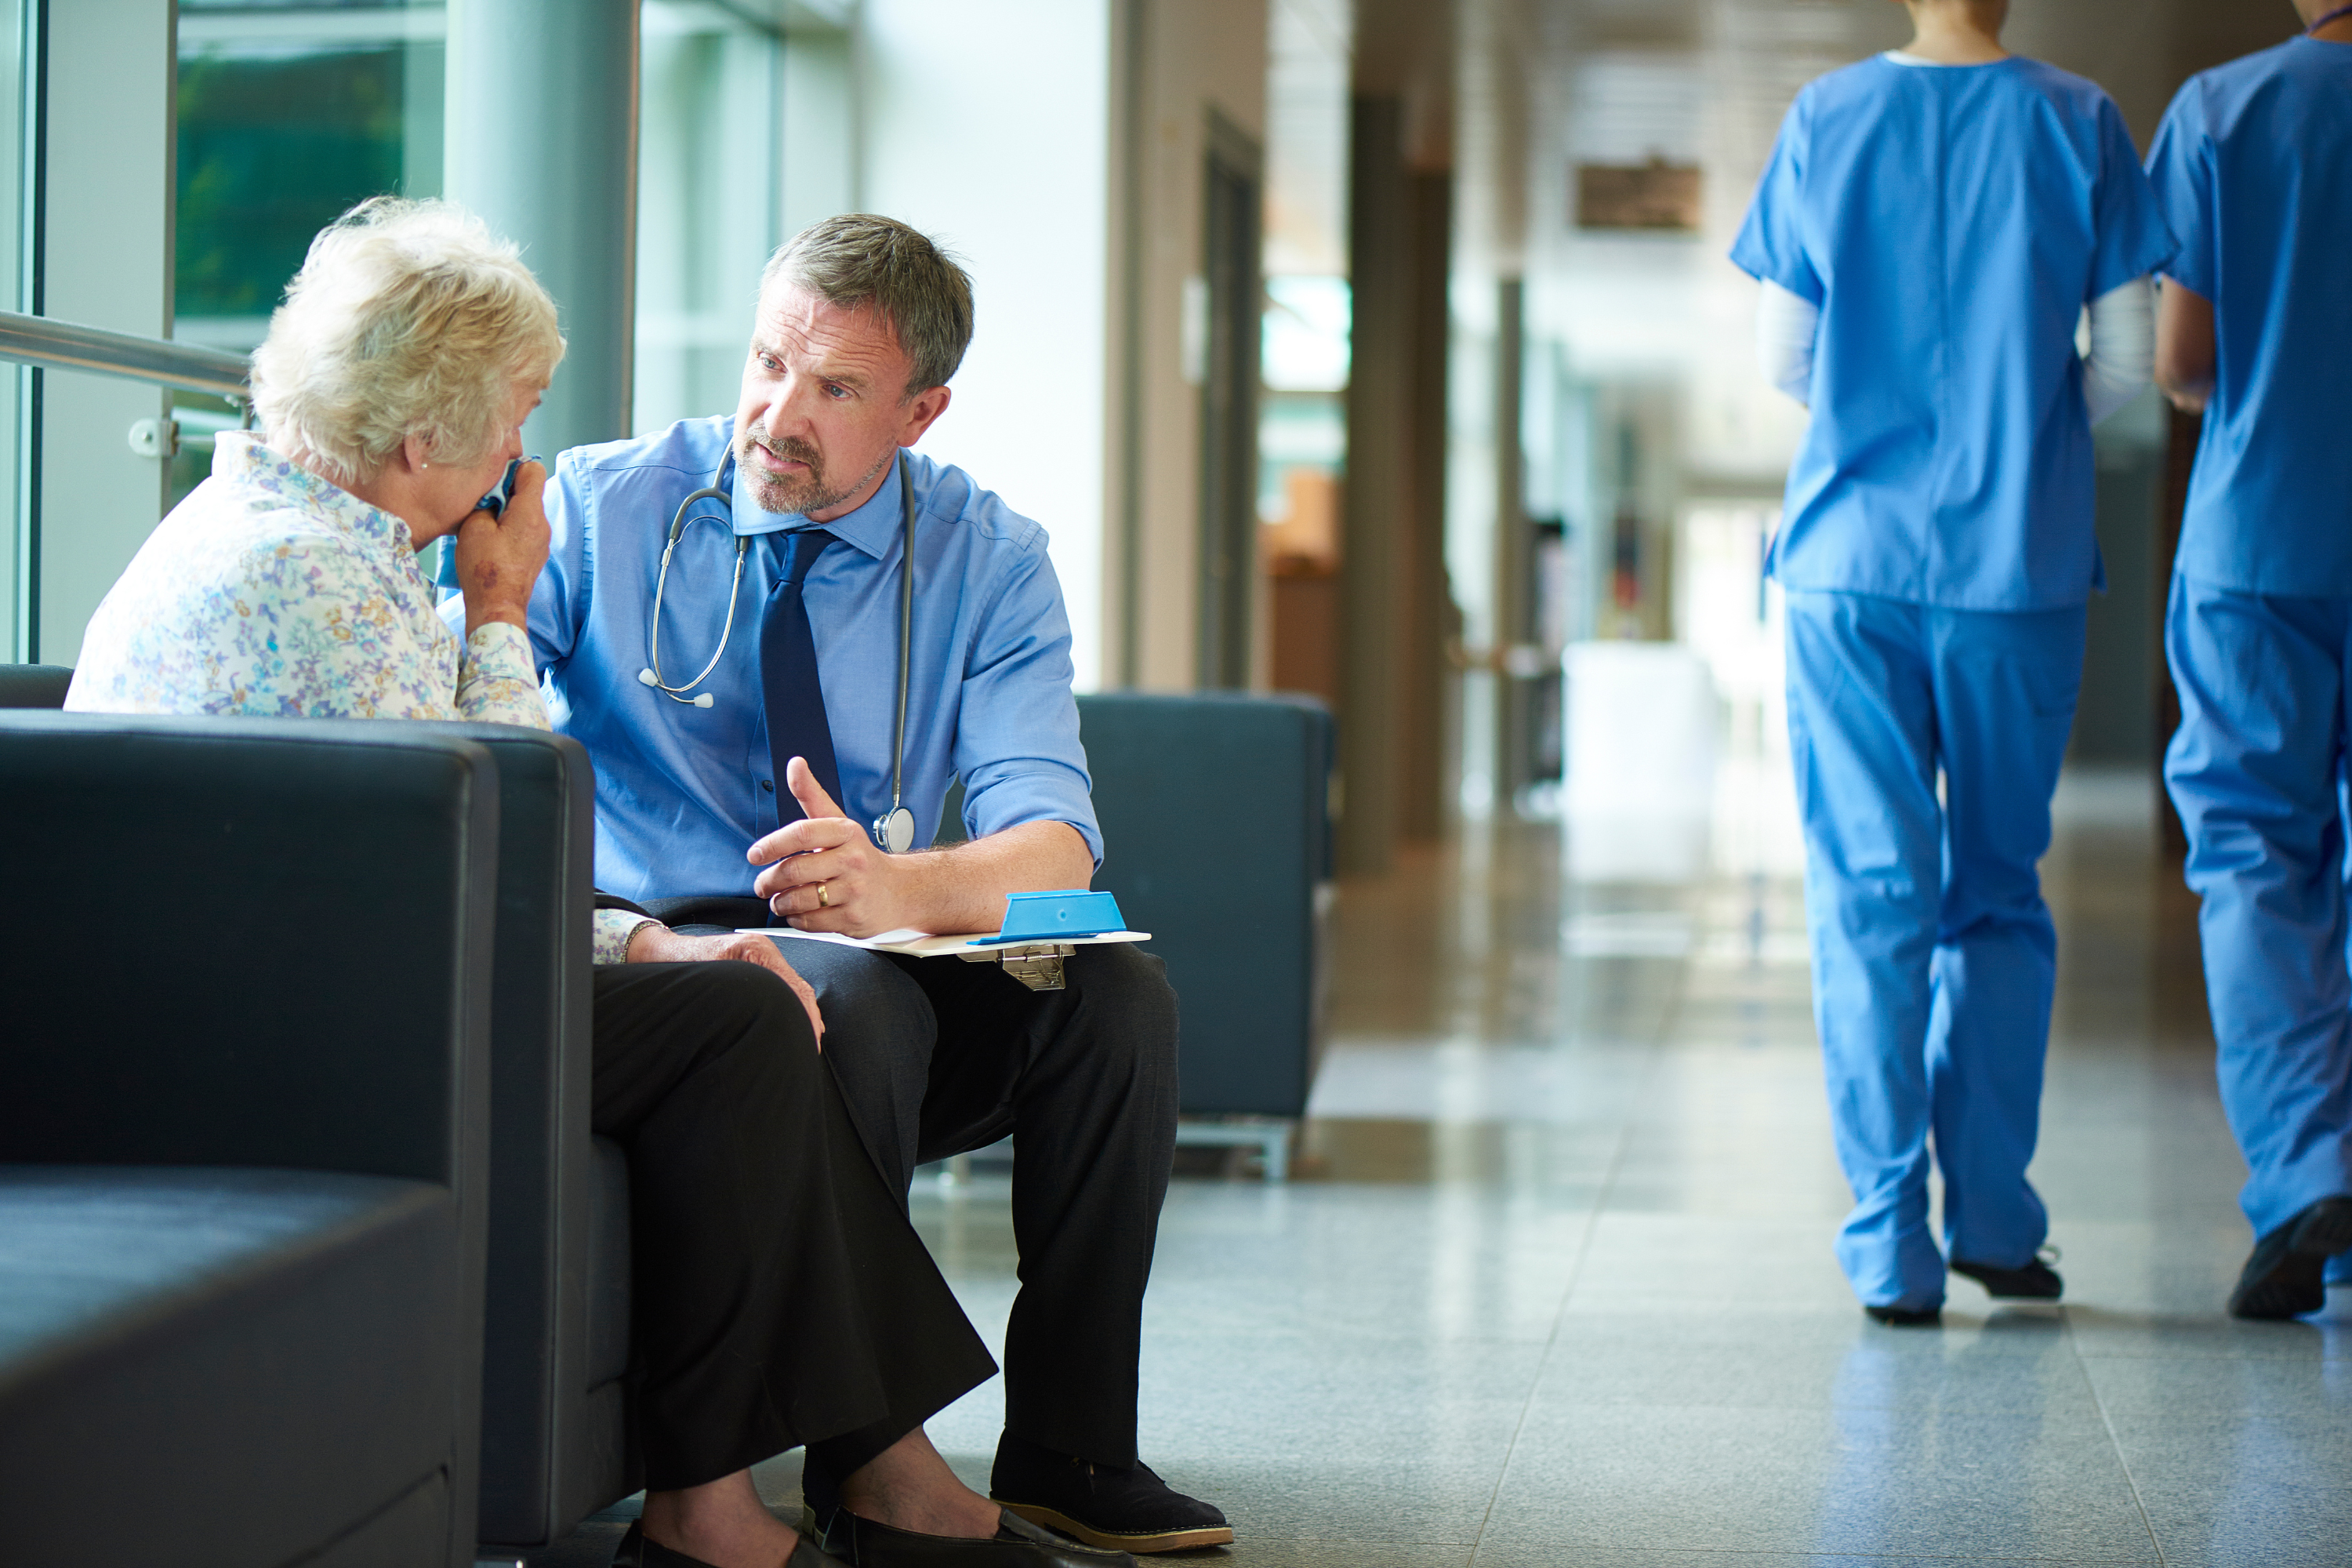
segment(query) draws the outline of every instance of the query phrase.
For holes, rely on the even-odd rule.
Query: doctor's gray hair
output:
[[[957,259],[920,232],[897,220],[874,215],[850,214],[823,219],[798,233],[771,258],[761,275],[761,298],[778,279],[812,290],[833,305],[848,310],[874,309],[888,326],[912,364],[905,396],[947,384],[958,369],[973,332],[973,308],[970,278]]]
[[[521,260],[516,246],[494,236],[479,219],[449,203],[379,197],[361,204],[318,235],[251,361],[254,409],[271,446],[284,456],[305,458],[329,479],[343,483],[373,478],[412,435],[422,437],[433,459],[459,465],[481,460],[502,437],[516,383],[544,386],[565,351],[553,302]]]

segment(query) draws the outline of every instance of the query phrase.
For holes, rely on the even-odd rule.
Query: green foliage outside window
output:
[[[179,65],[175,311],[182,316],[264,317],[274,308],[317,231],[362,198],[399,190],[403,177],[404,79],[408,52],[393,47],[269,55],[207,53],[185,57]]]

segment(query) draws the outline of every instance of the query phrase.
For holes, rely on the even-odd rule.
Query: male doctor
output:
[[[861,937],[908,927],[939,933],[998,929],[1008,892],[1086,887],[1102,852],[1072,693],[1071,635],[1042,530],[960,470],[906,452],[943,412],[973,323],[969,279],[923,235],[891,219],[846,215],[803,230],[768,263],[736,415],[682,422],[655,436],[562,453],[546,495],[554,543],[529,616],[556,728],[584,743],[596,764],[598,886],[646,904],[680,928],[776,925]],[[1018,1134],[1013,1212],[1022,1281],[1004,1345],[1006,1417],[991,1489],[1003,1505],[1097,1546],[1154,1552],[1230,1542],[1221,1511],[1167,1488],[1135,1452],[1139,1314],[1173,1148],[1177,1008],[1159,961],[1123,944],[1083,948],[1066,963],[1067,989],[1034,993],[995,967],[785,940],[786,957],[816,989],[826,1025],[823,1046],[877,1163],[902,1194],[916,1165]],[[803,1485],[830,1549],[866,1565],[959,1561],[950,1542],[877,1527],[871,1500],[812,1468]],[[890,853],[877,844],[877,820],[907,809],[927,841],[953,777],[961,779],[968,843]],[[911,625],[901,669],[901,595],[912,570]]]

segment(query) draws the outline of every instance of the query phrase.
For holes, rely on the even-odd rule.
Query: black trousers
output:
[[[835,1475],[847,1474],[996,1371],[992,1362],[906,1216],[900,1197],[866,1152],[796,997],[777,975],[747,963],[601,966],[593,973],[593,1128],[627,1149],[632,1209],[634,1411],[648,1487],[663,1490],[709,1482],[792,1447],[808,1444]]]
[[[1177,1108],[1178,1005],[1160,961],[1129,945],[1081,946],[1066,963],[1067,990],[1034,993],[996,967],[946,957],[916,959],[788,938],[784,956],[815,987],[826,1024],[825,1054],[869,1149],[897,1193],[904,1194],[915,1166],[1017,1134],[1013,1205],[1021,1282],[1003,1347],[1007,1430],[1035,1444],[1114,1467],[1134,1464],[1141,1308],[1172,1159]],[[761,901],[696,900],[671,907],[671,916],[727,929],[767,923]]]

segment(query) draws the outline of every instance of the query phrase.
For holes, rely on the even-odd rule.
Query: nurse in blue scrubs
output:
[[[2189,834],[2188,881],[2202,897],[2200,928],[2222,1102],[2251,1172],[2241,1202],[2258,1240],[2229,1303],[2238,1317],[2294,1317],[2325,1305],[2324,1277],[2352,1280],[2352,978],[2347,972],[2346,837],[2339,804],[2352,696],[2352,16],[2330,0],[2298,0],[2309,35],[2192,78],[2171,104],[2148,159],[2160,205],[2181,246],[2165,268],[2157,373],[2176,404],[2204,414],[2168,611],[2166,642],[2183,713],[2167,756],[2167,781]]]
[[[2094,84],[2000,48],[2005,0],[1912,0],[1913,43],[1810,82],[1789,111],[1731,259],[1765,284],[1758,331],[1769,374],[1811,408],[1769,566],[1785,590],[1790,727],[1806,842],[1814,995],[1839,1157],[1856,1199],[1835,1250],[1869,1314],[1894,1325],[1938,1322],[1949,1265],[1998,1296],[2055,1299],[2063,1285],[2042,1256],[2048,1215],[2024,1173],[2034,1151],[2056,946],[2036,871],[2079,686],[2087,595],[2103,583],[2093,526],[2092,423],[2145,386],[2153,343],[2148,274],[2174,247],[2116,108]],[[1930,1146],[1945,1182],[1941,1246],[1928,1215]],[[2077,355],[2074,333],[2086,305],[2093,328],[2088,363]]]

